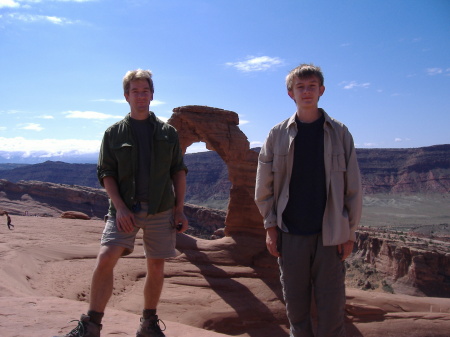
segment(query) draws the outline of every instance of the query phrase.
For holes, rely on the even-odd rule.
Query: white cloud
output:
[[[101,141],[99,140],[59,139],[43,139],[39,140],[31,139],[26,139],[22,137],[8,138],[0,137],[0,151],[4,151],[9,153],[16,152],[23,152],[23,157],[37,156],[42,157],[58,156],[66,154],[83,154],[98,153],[100,147]]]
[[[0,113],[13,114],[19,113],[22,111],[16,110],[0,110]]]
[[[246,72],[265,71],[274,67],[280,66],[284,63],[280,58],[276,57],[272,57],[266,56],[257,57],[249,56],[246,61],[236,62],[227,62],[226,65],[231,66],[239,70],[239,71]]]
[[[98,102],[110,102],[120,104],[124,104],[128,102],[124,99],[96,99],[91,101]]]
[[[91,101],[100,102],[111,102],[113,103],[124,104],[128,102],[124,99],[96,99]],[[162,105],[167,103],[162,101],[156,100],[152,100],[151,102],[151,106],[157,106]]]
[[[0,0],[0,8],[15,8],[20,7],[20,4],[17,2],[13,0]]]
[[[3,126],[0,126],[0,131],[5,131],[7,128]]]
[[[163,120],[161,121],[168,123],[166,122],[170,119],[168,117],[158,116],[157,117],[161,120]]]
[[[427,68],[426,70],[427,74],[431,76],[438,75],[443,73],[443,69],[439,68]]]
[[[379,144],[375,143],[373,143],[367,142],[363,144],[363,146],[368,147],[375,147]]]
[[[27,130],[40,131],[44,130],[44,129],[40,124],[32,123],[25,123],[27,124],[23,124],[19,125],[19,129]]]
[[[367,88],[371,85],[370,84],[369,82],[362,83],[359,83],[355,81],[344,81],[339,84],[345,88],[343,89],[350,90],[356,88]]]
[[[258,141],[254,141],[250,142],[250,148],[261,147],[262,147],[263,143],[264,142]]]
[[[192,153],[203,152],[210,151],[206,148],[206,144],[203,142],[196,142],[198,143],[194,143],[191,145],[186,149],[186,153]]]
[[[411,140],[408,138],[402,138],[398,137],[393,140],[396,142],[407,142]]]
[[[446,76],[450,76],[450,68],[445,69],[439,68],[428,68],[427,67],[426,72],[429,76],[442,75]]]
[[[101,120],[112,119],[121,119],[124,117],[122,116],[112,115],[91,111],[67,111],[62,113],[66,115],[66,118],[70,118],[89,119]]]
[[[56,2],[74,2],[78,3],[89,2],[97,1],[95,0],[44,0],[47,2],[51,2],[49,1]],[[25,3],[41,3],[45,1],[43,0],[17,0],[18,2]]]
[[[73,21],[69,19],[61,17],[49,16],[41,15],[25,14],[15,13],[11,13],[6,15],[8,17],[14,20],[23,21],[21,22],[29,23],[46,22],[58,25],[65,25],[79,23],[79,21]]]
[[[157,106],[166,104],[166,102],[156,100],[152,100],[151,102],[151,106]]]
[[[54,117],[50,115],[40,115],[42,116],[38,116],[38,118],[47,119],[54,119]]]

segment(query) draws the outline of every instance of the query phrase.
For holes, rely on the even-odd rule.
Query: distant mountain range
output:
[[[363,187],[366,194],[387,193],[450,193],[450,144],[419,148],[395,149],[357,149],[358,160],[362,175]],[[224,209],[228,202],[229,192],[231,185],[229,180],[227,167],[218,154],[212,151],[184,155],[188,169],[186,202],[218,209]],[[100,188],[96,175],[96,164],[87,164],[67,163],[60,161],[47,161],[43,163],[26,165],[22,164],[0,164],[0,179],[5,179],[11,182],[26,181],[30,180]]]

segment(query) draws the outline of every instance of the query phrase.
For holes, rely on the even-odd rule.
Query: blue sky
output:
[[[204,105],[235,111],[240,115],[240,128],[247,135],[252,147],[261,146],[271,127],[295,112],[295,105],[287,95],[284,80],[288,71],[301,63],[313,63],[321,66],[324,73],[326,90],[320,104],[328,113],[348,126],[358,148],[385,148],[418,147],[450,143],[450,2],[446,0],[370,1],[243,0],[0,0],[0,154],[4,157],[19,150],[25,156],[46,156],[68,153],[97,153],[105,129],[130,111],[123,97],[121,80],[126,71],[137,68],[150,69],[154,74],[155,94],[151,109],[160,117],[168,119],[175,107],[186,105]],[[201,144],[190,146],[190,153],[205,147]]]

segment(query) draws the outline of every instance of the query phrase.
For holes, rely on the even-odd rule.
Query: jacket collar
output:
[[[149,113],[149,117],[148,121],[152,123],[153,124],[155,123],[157,118],[155,114],[153,113],[155,112],[150,111]],[[130,123],[131,117],[131,113],[129,113],[124,117],[126,118],[124,118],[127,123]]]
[[[333,128],[333,125],[331,117],[321,108],[319,108],[319,111],[324,115],[325,121],[324,126],[327,126]],[[294,125],[295,129],[296,127],[296,113],[294,113],[289,119],[287,125],[288,130],[290,128]]]

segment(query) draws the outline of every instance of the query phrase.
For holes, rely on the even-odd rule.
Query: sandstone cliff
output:
[[[364,274],[362,288],[371,289],[375,285],[384,287],[386,291],[421,296],[445,297],[450,299],[450,243],[446,241],[450,236],[439,238],[420,238],[411,233],[402,233],[361,229],[357,234],[357,238],[352,256],[347,262],[350,275],[359,268],[365,270],[361,273]],[[370,283],[369,287],[366,282]]]

